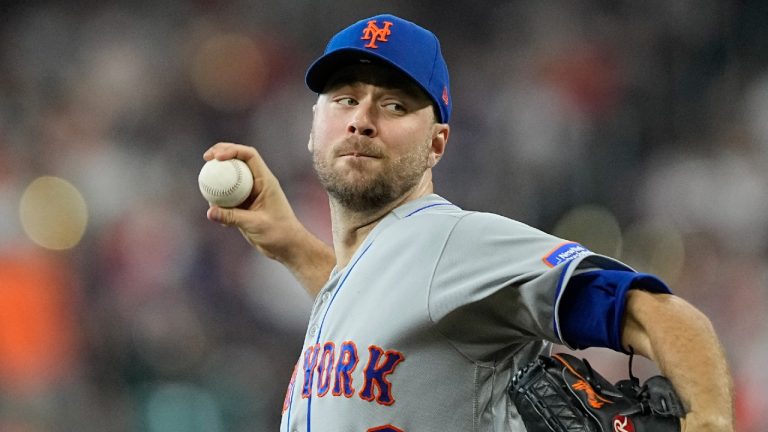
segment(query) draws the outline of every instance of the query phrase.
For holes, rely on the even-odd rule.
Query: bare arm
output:
[[[204,159],[209,160],[213,159],[224,160],[235,158],[240,159],[247,163],[254,175],[254,186],[250,197],[242,207],[231,209],[212,206],[208,209],[207,216],[209,220],[229,226],[236,226],[251,245],[268,257],[276,260],[286,266],[307,291],[312,295],[316,295],[328,279],[335,262],[335,256],[331,247],[309,232],[295,215],[277,179],[269,169],[257,151],[252,147],[229,143],[218,143],[205,152]]]
[[[634,351],[655,361],[664,375],[670,379],[688,411],[683,423],[683,432],[734,431],[734,421],[732,383],[724,353],[709,319],[701,312],[679,297],[666,294],[653,294],[640,290],[631,290],[628,295],[627,310],[623,325],[622,342],[625,348],[632,347]]]

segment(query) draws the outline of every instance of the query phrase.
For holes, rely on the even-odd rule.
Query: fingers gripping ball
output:
[[[253,176],[246,163],[238,159],[233,159],[221,161],[216,159],[206,162],[199,173],[198,181],[200,190],[204,198],[211,204],[223,207],[235,207],[243,203],[249,196],[253,187]]]

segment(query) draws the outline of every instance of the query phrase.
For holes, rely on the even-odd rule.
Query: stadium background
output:
[[[303,86],[303,69],[321,51],[330,34],[355,20],[387,10],[422,24],[439,34],[451,71],[455,112],[449,151],[437,170],[437,192],[465,207],[497,212],[575,240],[667,279],[677,292],[709,315],[724,343],[736,382],[739,431],[761,432],[768,359],[768,137],[768,3],[757,0],[541,1],[256,1],[46,1],[0,2],[0,430],[15,432],[80,431],[276,431],[284,392],[299,351],[310,301],[283,268],[251,251],[236,231],[209,223],[195,182],[204,149],[220,140],[256,145],[283,184],[301,219],[317,234],[329,241],[326,197],[315,181],[306,147],[314,95]],[[626,361],[616,354],[587,351],[611,378],[626,374]]]

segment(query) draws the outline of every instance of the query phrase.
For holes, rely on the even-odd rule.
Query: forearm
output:
[[[293,246],[270,256],[274,259],[282,263],[304,287],[311,296],[315,297],[328,280],[336,261],[333,249],[318,238],[310,233],[303,226],[295,232],[291,241]]]
[[[307,291],[314,297],[326,282],[335,263],[335,257],[332,249],[308,231],[295,215],[277,179],[269,169],[255,148],[231,143],[217,143],[205,152],[204,160],[237,158],[246,162],[254,177],[252,195],[241,208],[223,208],[212,205],[207,212],[207,219],[228,226],[236,226],[248,242],[267,257],[274,259],[286,266]]]
[[[622,334],[624,346],[655,361],[663,374],[669,378],[682,400],[688,412],[684,422],[684,431],[690,432],[719,431],[733,431],[733,405],[732,384],[724,353],[710,322],[702,313],[680,298],[669,295],[656,295],[633,289],[629,294],[627,304],[627,313]]]

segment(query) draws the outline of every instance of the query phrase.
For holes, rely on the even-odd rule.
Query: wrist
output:
[[[274,259],[289,268],[303,265],[313,256],[318,253],[325,244],[310,232],[300,223],[295,223],[280,229],[279,231],[286,234],[281,236],[272,243],[269,248],[270,258]]]
[[[717,416],[708,416],[704,417],[697,415],[694,413],[688,413],[685,417],[681,419],[681,432],[734,432],[734,427],[732,421],[728,418]]]

